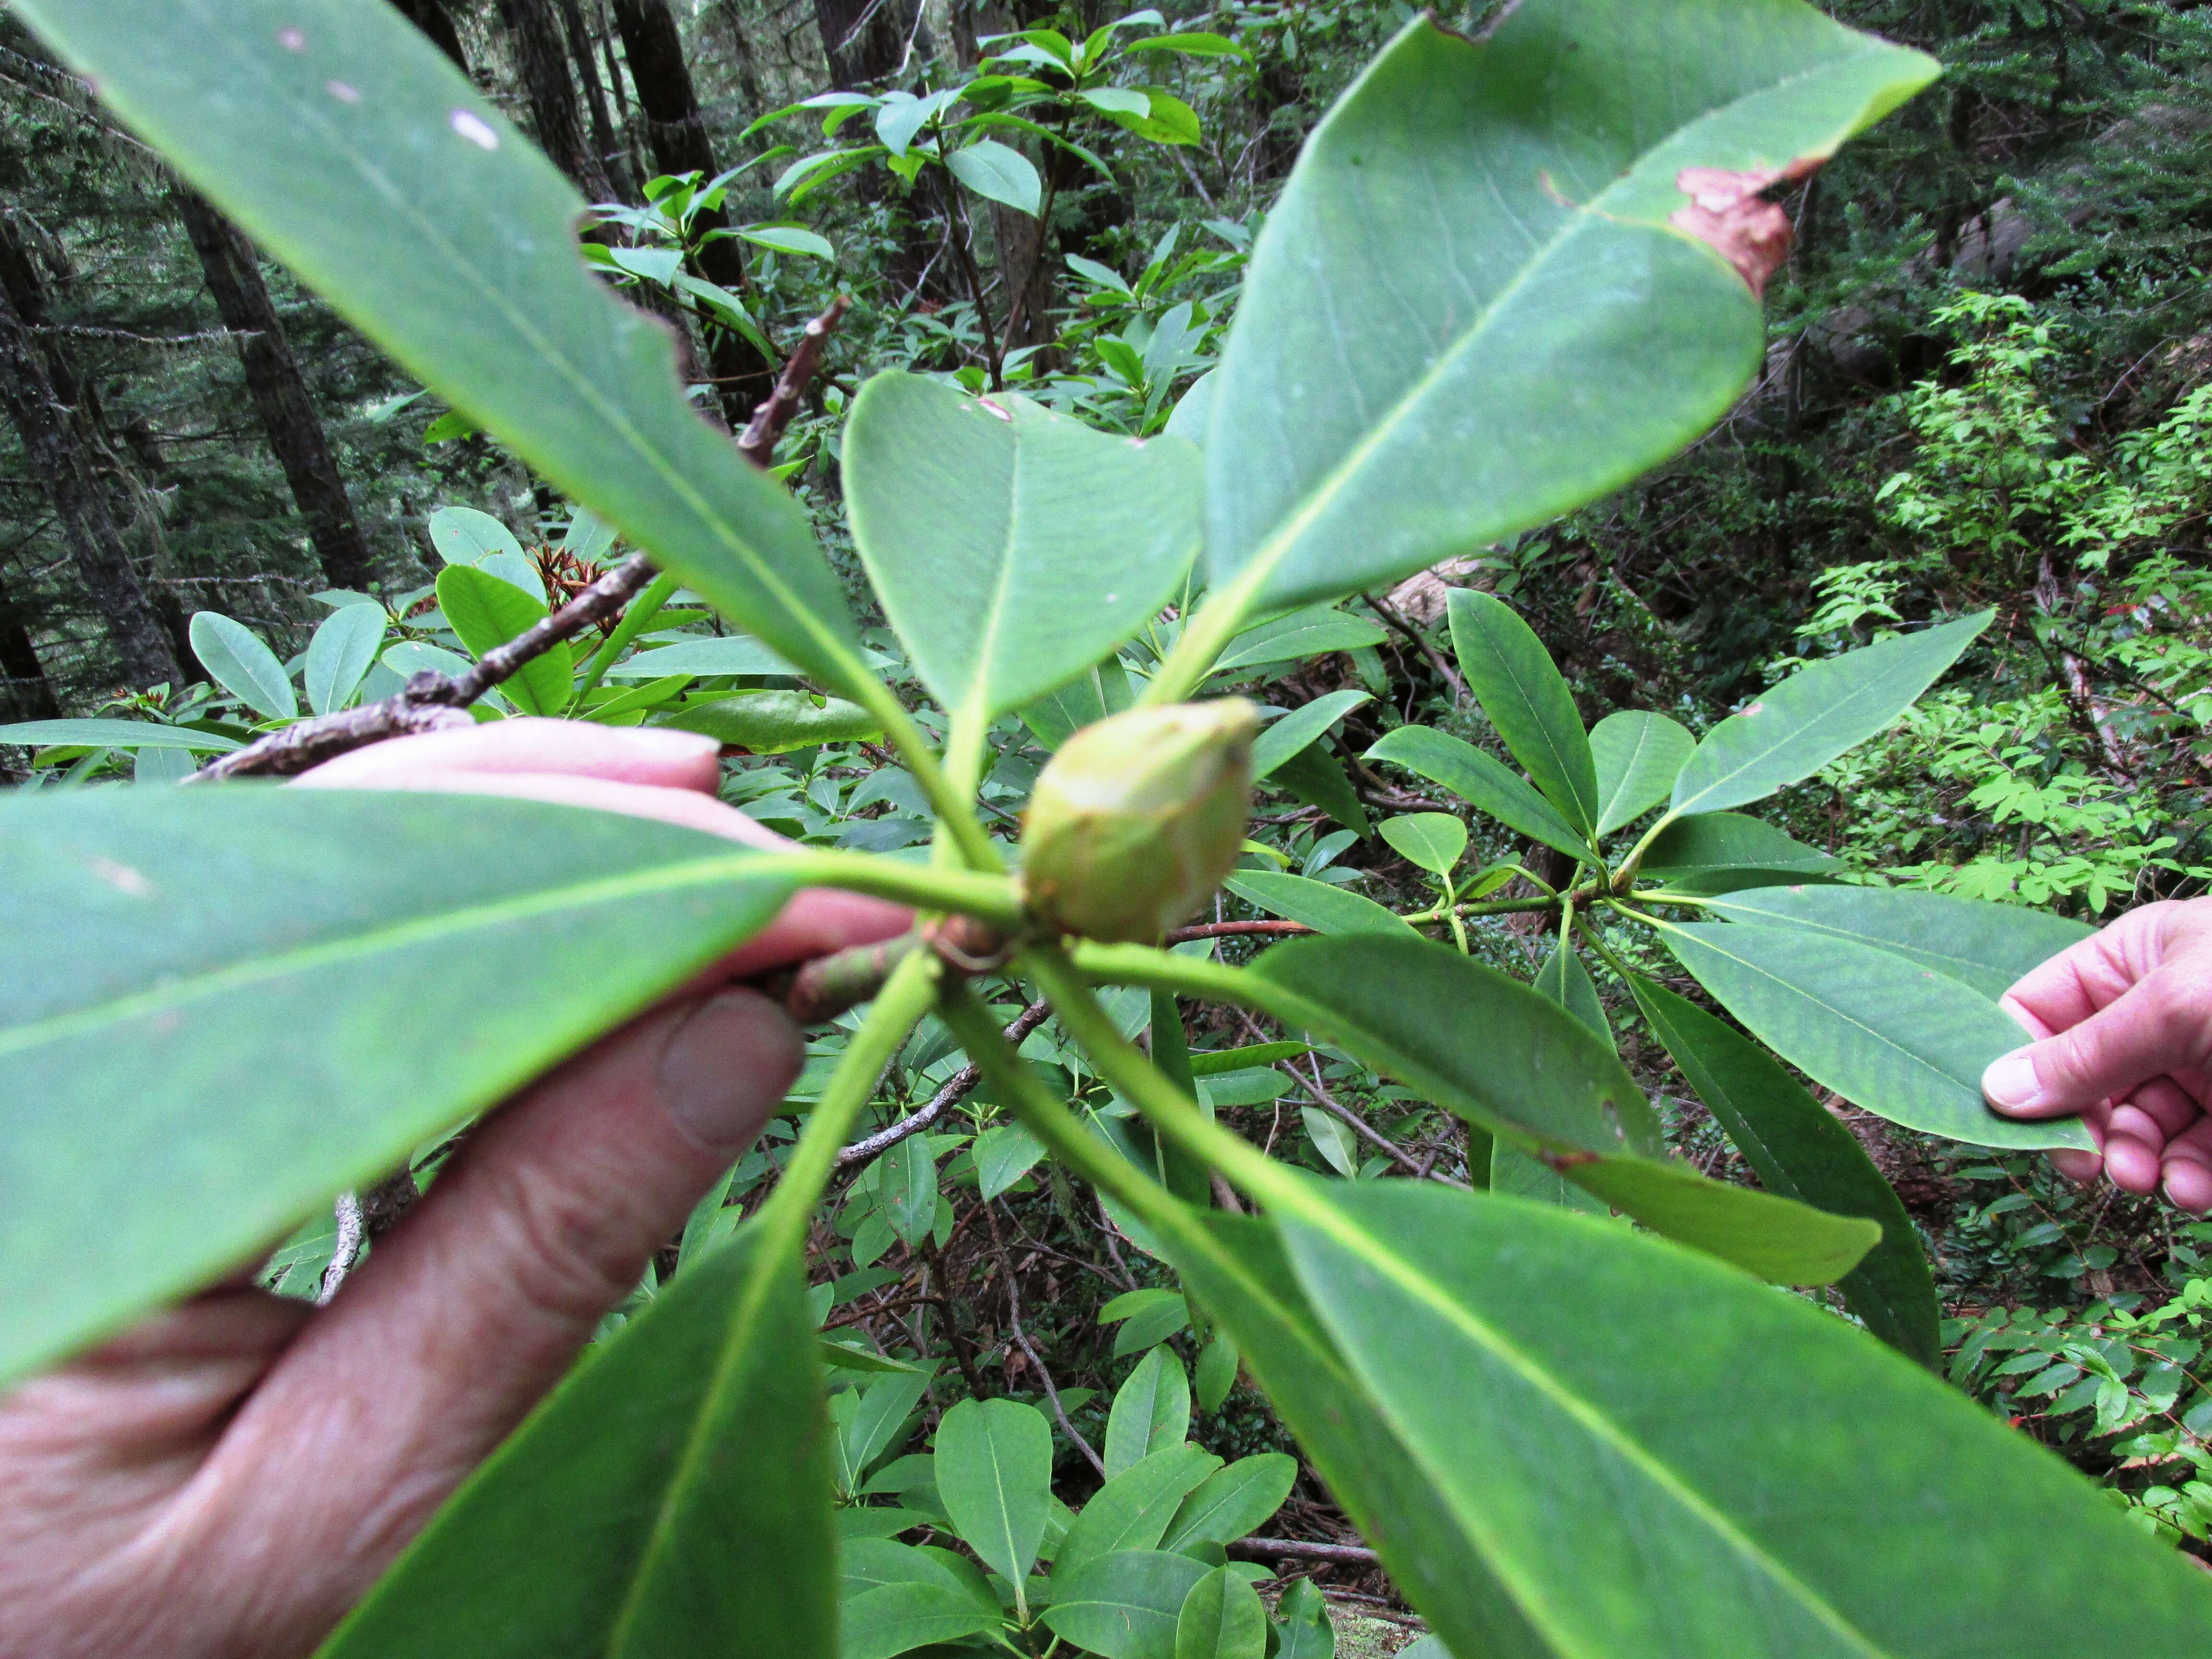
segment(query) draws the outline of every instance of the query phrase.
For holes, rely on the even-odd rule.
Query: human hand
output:
[[[2176,1206],[2201,1214],[2212,1206],[2212,897],[2143,906],[2037,968],[2012,986],[2002,1004],[2040,1040],[2002,1056],[1985,1070],[1981,1085],[1990,1106],[2007,1115],[2033,1120],[2080,1111],[2100,1151],[2054,1151],[2051,1162],[2073,1180],[2093,1180],[2100,1169],[2125,1191],[2147,1194],[2160,1187]]]
[[[314,1648],[447,1498],[567,1370],[605,1312],[628,1294],[711,1183],[753,1140],[800,1067],[803,1039],[778,1007],[731,979],[905,930],[903,909],[841,894],[809,891],[711,974],[541,1079],[475,1130],[422,1199],[320,1310],[233,1281],[0,1398],[0,1659],[291,1659]],[[299,781],[307,787],[430,789],[525,796],[663,819],[769,846],[778,839],[714,798],[720,769],[710,738],[533,720],[380,744],[330,763]]]

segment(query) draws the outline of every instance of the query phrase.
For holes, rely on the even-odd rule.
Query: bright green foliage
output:
[[[1173,1659],[1265,1659],[1268,1624],[1265,1607],[1250,1585],[1224,1565],[1207,1574],[1188,1591],[1177,1617]]]
[[[948,1411],[937,1436],[937,1487],[955,1526],[988,1565],[1012,1582],[1023,1581],[1034,1562],[1044,1533],[1051,1462],[1050,1431],[1040,1413],[1006,1401],[967,1401]]]
[[[1595,832],[1602,836],[1624,827],[1668,798],[1675,778],[1696,746],[1694,738],[1680,724],[1663,715],[1639,711],[1620,711],[1600,721],[1588,734],[1597,778],[1600,808]]]
[[[316,714],[326,714],[347,705],[380,653],[388,629],[382,607],[371,605],[346,605],[335,611],[316,631],[309,646],[302,672],[310,707]]]
[[[1450,633],[1463,675],[1492,723],[1550,803],[1585,836],[1594,833],[1601,810],[1594,758],[1570,690],[1533,630],[1502,601],[1490,594],[1456,589],[1448,602]]]
[[[506,580],[472,566],[452,565],[439,575],[436,590],[441,610],[464,644],[477,658],[519,636],[549,615],[545,606]],[[554,715],[565,711],[570,698],[573,661],[568,645],[562,642],[530,661],[501,684],[501,691],[526,714]]]
[[[283,665],[256,635],[233,619],[204,611],[193,617],[190,628],[193,649],[204,665],[219,684],[258,713],[270,720],[289,720],[298,714],[296,697]]]

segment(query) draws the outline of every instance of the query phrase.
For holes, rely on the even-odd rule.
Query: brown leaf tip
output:
[[[1818,159],[1804,159],[1782,168],[1741,170],[1694,167],[1680,170],[1674,182],[1691,201],[1669,216],[1669,224],[1709,244],[1741,274],[1755,298],[1762,298],[1765,283],[1790,251],[1794,230],[1782,207],[1764,199],[1760,193],[1776,182],[1805,178],[1820,165]]]

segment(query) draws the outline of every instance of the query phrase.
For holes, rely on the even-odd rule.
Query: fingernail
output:
[[[1987,1066],[1980,1082],[1985,1099],[2000,1109],[2021,1110],[2038,1103],[2041,1091],[2030,1049],[2025,1048],[2003,1054]]]
[[[688,1137],[710,1151],[728,1151],[751,1140],[771,1115],[804,1063],[804,1042],[799,1033],[782,1011],[756,993],[733,990],[716,994],[693,1011],[671,1036],[659,1063],[660,1092],[665,1106]]]

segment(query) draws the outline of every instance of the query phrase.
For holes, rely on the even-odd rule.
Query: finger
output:
[[[2201,1214],[2212,1210],[2212,1119],[2202,1118],[2168,1142],[2162,1165],[2163,1186],[2168,1200],[2179,1208]]]
[[[578,806],[684,825],[766,850],[789,851],[794,845],[720,800],[689,789],[651,787],[588,776],[409,770],[366,783],[319,776],[328,767],[302,777],[301,783],[332,787],[368,787],[507,796]],[[772,924],[714,968],[708,977],[719,979],[752,974],[856,945],[870,944],[902,933],[914,925],[910,910],[882,901],[829,890],[808,889],[797,895]]]
[[[2197,1101],[2171,1078],[2163,1076],[2148,1080],[2132,1091],[2126,1105],[2146,1118],[2154,1127],[2160,1146],[2194,1125],[2202,1114]]]
[[[465,728],[391,739],[342,756],[309,770],[298,781],[317,787],[386,787],[398,777],[428,772],[568,774],[714,794],[720,784],[719,744],[712,738],[668,730],[611,727],[592,723],[520,717]]]
[[[2176,914],[2186,908],[2172,901],[2141,907],[2036,967],[2013,985],[2001,1001],[2040,1035],[2062,1030],[2079,1024],[2113,1003],[2159,966],[2183,918]]]
[[[2156,1189],[2166,1137],[2153,1120],[2134,1106],[2123,1104],[2114,1109],[2105,1135],[2103,1153],[2106,1172],[2114,1184],[2129,1192],[2145,1196]]]
[[[769,1002],[734,989],[656,1012],[570,1063],[473,1134],[405,1221],[386,1238],[271,1372],[194,1482],[217,1544],[246,1551],[285,1538],[288,1560],[310,1576],[299,1597],[308,1618],[332,1619],[367,1587],[428,1516],[563,1373],[606,1310],[634,1288],[652,1254],[672,1237],[708,1185],[738,1157],[782,1097],[804,1059],[800,1036]]]
[[[2087,1185],[2095,1181],[2102,1172],[2104,1161],[2101,1152],[2080,1149],[2062,1148],[2054,1150],[2048,1154],[2050,1163],[2063,1177],[2077,1184]]]
[[[2178,1071],[2203,1071],[2212,1065],[2212,1020],[2205,1018],[2203,985],[2185,960],[2156,969],[2100,1011],[2058,1034],[2001,1056],[1984,1070],[1983,1093],[1995,1109],[2014,1117],[2043,1118],[2078,1111],[2106,1097],[2127,1096],[2148,1079]]]

